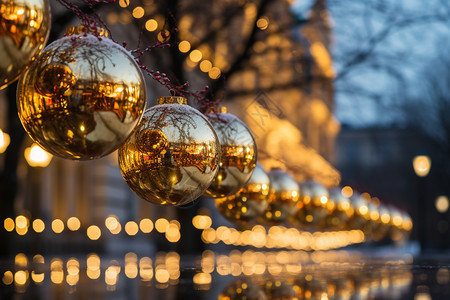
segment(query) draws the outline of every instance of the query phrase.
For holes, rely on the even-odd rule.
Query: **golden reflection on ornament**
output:
[[[84,160],[102,157],[114,151],[127,139],[141,118],[146,104],[146,94],[144,78],[133,57],[122,47],[104,36],[106,32],[101,29],[98,36],[88,33],[84,26],[68,28],[66,36],[50,44],[24,74],[19,82],[17,97],[19,116],[24,127],[33,140],[51,154],[69,159]]]
[[[49,0],[0,0],[0,89],[4,88],[11,83],[17,80],[31,62],[43,47],[47,40],[50,30],[51,17]]]
[[[164,205],[180,205],[188,203],[194,200],[204,193],[218,171],[220,152],[217,136],[208,120],[197,110],[187,105],[186,99],[182,97],[163,97],[158,99],[158,104],[145,112],[143,118],[132,135],[119,149],[119,164],[123,177],[131,189],[142,198],[155,204]]]
[[[266,295],[262,289],[257,285],[247,280],[237,280],[230,285],[225,288],[221,293],[218,298],[218,300],[264,300],[268,299]]]
[[[268,173],[270,182],[269,204],[260,219],[262,223],[271,224],[277,224],[285,221],[296,213],[298,209],[297,204],[299,200],[300,188],[296,181],[286,172],[278,168],[274,168]]]
[[[216,206],[219,211],[224,217],[233,222],[245,223],[256,219],[262,215],[267,207],[270,187],[270,180],[268,175],[259,163],[256,163],[256,166],[252,175],[246,185],[242,188],[234,195],[224,198],[216,199]]]
[[[216,198],[220,198],[232,195],[238,192],[250,178],[255,167],[256,161],[256,143],[249,129],[240,119],[233,115],[226,112],[226,108],[223,107],[221,112],[214,112],[205,114],[213,126],[220,142],[221,152],[221,156],[218,173],[209,187],[205,192],[205,196]]]
[[[295,291],[293,286],[288,283],[284,281],[275,280],[273,281],[269,281],[265,283],[264,288],[265,291],[268,299],[274,300],[297,299],[297,294]]]
[[[298,209],[297,213],[290,219],[291,223],[298,227],[312,229],[312,228],[316,229],[320,227],[323,229],[325,220],[326,217],[334,206],[334,202],[329,198],[329,194],[327,189],[319,183],[312,181],[308,181],[300,183],[300,200],[297,205]]]

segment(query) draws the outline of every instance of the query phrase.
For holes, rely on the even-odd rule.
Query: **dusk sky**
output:
[[[427,1],[425,6],[423,1],[373,1],[369,2],[339,1],[328,1],[331,16],[334,38],[332,52],[336,74],[335,115],[341,123],[359,127],[375,125],[403,124],[405,119],[404,105],[409,105],[413,99],[428,97],[424,91],[424,84],[426,80],[425,69],[432,63],[443,48],[449,46],[448,37],[450,33],[450,21],[438,17],[448,13],[440,0]],[[352,66],[346,71],[344,64],[352,59],[355,51],[370,49],[369,44],[372,38],[382,35],[385,31],[389,32],[378,40],[364,62]],[[301,0],[292,5],[295,12],[306,17],[313,2]],[[374,2],[378,4],[377,9],[373,9]],[[412,20],[405,25],[404,20]],[[343,77],[342,72],[347,72]]]

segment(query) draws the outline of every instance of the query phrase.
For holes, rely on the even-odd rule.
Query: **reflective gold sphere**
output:
[[[287,173],[280,169],[277,168],[272,170],[268,173],[270,181],[270,193],[268,206],[260,219],[262,223],[273,224],[278,224],[285,221],[296,213],[298,209],[297,204],[299,200],[300,188],[296,181]]]
[[[300,183],[300,200],[297,205],[299,209],[295,215],[290,218],[291,223],[297,227],[311,229],[311,228],[318,229],[319,224],[323,224],[327,215],[329,214],[334,205],[333,201],[329,198],[329,194],[327,189],[319,183],[312,181],[308,181]]]
[[[376,241],[378,241],[382,240],[387,236],[390,229],[389,223],[390,221],[390,217],[389,210],[385,205],[381,204],[380,204],[377,211],[379,216],[376,220],[372,220],[374,228],[374,229],[371,234],[371,238]]]
[[[245,223],[254,220],[262,215],[267,207],[269,194],[270,182],[269,176],[267,174],[260,164],[256,163],[256,166],[252,175],[247,183],[237,194],[224,198],[216,199],[216,206],[219,212],[226,218],[232,222]]]
[[[349,219],[353,214],[353,210],[351,207],[350,199],[343,196],[340,189],[333,189],[329,191],[329,198],[334,205],[329,214],[326,216],[324,224],[319,224],[319,228],[322,228],[328,230],[344,230]]]
[[[345,228],[351,230],[356,229],[363,230],[365,226],[366,226],[370,219],[368,203],[366,199],[362,197],[359,193],[355,192],[350,198],[351,210],[353,211],[353,215],[349,219]]]
[[[69,159],[84,160],[102,157],[114,151],[126,140],[142,117],[146,104],[146,91],[144,78],[133,58],[124,48],[105,37],[98,37],[85,32],[83,26],[68,29],[68,35],[48,45],[20,79],[17,94],[17,102],[20,120],[31,138],[47,151],[54,155]]]
[[[237,280],[223,290],[221,294],[219,295],[218,300],[264,300],[268,299],[266,295],[262,289],[255,284],[246,280]]]
[[[206,117],[197,110],[187,105],[184,97],[166,97],[158,99],[159,104],[149,109],[144,113],[144,117],[128,140],[119,149],[119,164],[123,177],[131,189],[140,197],[155,204],[172,206],[186,204],[196,199],[209,187],[219,168],[220,146],[214,130]]]
[[[390,227],[389,235],[393,241],[397,243],[401,243],[406,241],[409,237],[413,224],[411,218],[408,213],[401,211],[397,208],[393,206],[389,207],[389,209],[391,218],[389,223]]]
[[[49,0],[0,0],[0,89],[2,89],[19,78],[19,77],[43,47],[47,40],[50,30],[51,18]]]
[[[250,178],[255,167],[256,161],[256,144],[252,134],[248,128],[240,119],[233,115],[228,113],[207,113],[206,115],[216,131],[221,147],[221,156],[218,174],[217,174],[209,188],[205,191],[205,196],[216,198],[220,198],[232,195],[238,192]]]

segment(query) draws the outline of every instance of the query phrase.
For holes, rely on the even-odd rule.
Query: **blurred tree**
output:
[[[439,36],[436,32],[448,29],[450,12],[448,1],[434,0],[425,2],[419,1],[401,1],[374,0],[372,1],[329,1],[329,8],[335,24],[334,28],[336,44],[334,48],[333,56],[337,72],[335,83],[337,102],[341,104],[338,116],[344,116],[357,121],[363,125],[372,116],[377,117],[373,122],[388,122],[393,123],[401,121],[397,114],[403,115],[403,104],[409,96],[408,92],[414,84],[411,80],[420,68],[422,63],[432,52],[433,41]]]

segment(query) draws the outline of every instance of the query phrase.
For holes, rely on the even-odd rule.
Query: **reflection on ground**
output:
[[[91,299],[206,299],[411,299],[442,299],[450,296],[450,280],[449,263],[445,264],[445,260],[433,261],[414,260],[411,255],[399,255],[391,257],[380,255],[376,257],[356,251],[273,251],[233,250],[224,255],[207,249],[199,257],[181,257],[177,252],[159,252],[154,257],[140,256],[131,252],[121,256],[98,255],[94,253],[74,256],[57,256],[27,255],[20,253],[8,260],[3,260],[0,265],[2,279],[0,297],[19,299],[70,299],[74,298]]]

